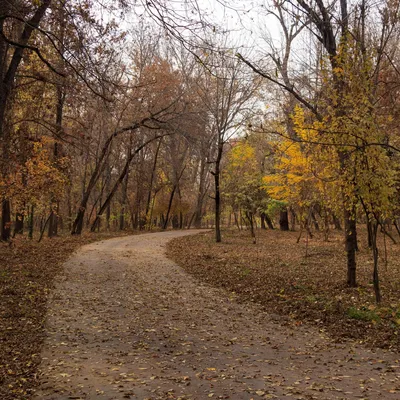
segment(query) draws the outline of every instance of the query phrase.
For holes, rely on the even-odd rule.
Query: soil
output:
[[[234,294],[198,281],[165,256],[165,247],[168,240],[197,232],[178,231],[142,235],[112,239],[84,246],[65,265],[64,272],[57,281],[48,306],[47,335],[41,356],[40,375],[41,384],[35,395],[35,399],[206,399],[210,398],[221,399],[398,399],[400,391],[400,366],[397,354],[380,349],[372,350],[350,341],[338,343],[323,330],[307,326],[293,326],[283,317],[267,313],[263,307],[253,303],[238,303]],[[187,252],[195,251],[188,247]]]

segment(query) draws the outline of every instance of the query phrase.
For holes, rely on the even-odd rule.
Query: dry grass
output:
[[[298,232],[258,231],[258,244],[253,245],[247,231],[224,232],[223,243],[216,244],[212,233],[203,234],[176,239],[170,243],[168,250],[170,256],[189,272],[209,284],[222,287],[235,294],[239,300],[259,302],[273,313],[288,316],[293,323],[300,324],[306,322],[319,325],[321,329],[327,330],[338,340],[353,338],[373,346],[400,349],[399,331],[400,323],[400,244],[394,245],[387,239],[388,262],[386,267],[384,260],[383,241],[380,237],[381,254],[380,269],[381,286],[383,301],[378,308],[375,303],[372,282],[372,257],[366,242],[365,231],[359,233],[360,249],[357,256],[358,264],[358,287],[352,290],[346,286],[346,260],[343,245],[343,233],[333,232],[328,243],[324,241],[322,235],[317,235],[307,243],[304,238],[297,245]]]

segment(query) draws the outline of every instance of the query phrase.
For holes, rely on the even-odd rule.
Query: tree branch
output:
[[[316,107],[306,100],[294,90],[293,86],[289,86],[272,77],[272,76],[265,72],[264,72],[242,56],[240,53],[235,54],[238,58],[240,60],[250,67],[254,72],[272,82],[276,84],[292,95],[301,103],[307,108],[316,116],[318,120],[322,120],[322,116],[318,111]]]

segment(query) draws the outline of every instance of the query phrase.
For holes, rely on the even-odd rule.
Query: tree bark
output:
[[[96,218],[91,227],[91,232],[94,232],[96,228],[100,221],[101,216],[110,204],[116,192],[129,170],[129,167],[135,155],[139,153],[143,148],[153,141],[159,139],[164,135],[160,136],[156,136],[152,138],[147,140],[142,144],[136,148],[134,152],[132,152],[127,158],[126,162],[122,171],[119,177],[115,183],[112,189],[102,206],[101,206]]]
[[[347,283],[349,287],[357,287],[356,272],[356,254],[357,246],[356,223],[355,216],[354,214],[355,210],[350,211],[345,208],[344,213],[345,235],[345,246],[347,258]]]
[[[50,6],[51,0],[43,0],[30,20],[24,24],[24,28],[18,42],[19,46],[15,48],[7,69],[6,61],[7,62],[6,52],[7,44],[5,38],[0,38],[0,122],[0,138],[4,137],[4,125],[9,96],[12,90],[17,70],[22,60],[23,55],[34,30],[37,29],[49,6]],[[0,7],[1,15],[7,15],[12,2],[5,1],[1,1]],[[0,29],[3,30],[4,18],[0,19]]]
[[[342,231],[342,227],[339,219],[336,215],[334,215],[332,216],[334,225],[336,230]]]
[[[34,223],[34,205],[32,205],[31,208],[29,215],[29,231],[28,235],[29,239],[33,239]]]
[[[46,227],[48,224],[51,217],[51,213],[50,213],[48,218],[46,220],[44,224],[41,228],[40,235],[38,241],[40,243],[43,237]]]
[[[274,230],[275,229],[272,221],[268,214],[265,214],[265,220],[267,223],[268,228],[272,230]]]
[[[287,209],[285,210],[281,210],[280,212],[280,216],[279,220],[280,230],[285,231],[289,231],[289,224],[288,213]]]
[[[260,214],[261,224],[261,228],[262,230],[266,230],[265,218],[265,214],[263,213]]]
[[[316,231],[319,231],[320,230],[318,222],[315,215],[314,211],[312,211],[311,214],[311,219],[314,225]]]
[[[213,173],[214,177],[215,193],[215,238],[217,243],[222,242],[221,231],[221,204],[220,181],[220,166],[222,158],[223,152],[223,142],[221,138],[219,138],[217,153],[217,157],[215,163],[215,170]],[[218,135],[221,136],[221,134]]]
[[[203,206],[204,198],[207,192],[206,185],[207,170],[206,169],[206,159],[202,158],[200,161],[199,183],[199,187],[197,196],[196,209],[194,219],[194,225],[196,229],[200,229],[202,224],[203,212]]]
[[[293,208],[291,206],[290,208],[290,229],[291,231],[295,231],[296,223],[296,214]]]
[[[128,183],[129,177],[129,171],[128,171],[125,176],[122,187],[122,193],[121,206],[119,222],[119,229],[124,231],[125,227],[125,217],[127,198]]]
[[[10,239],[11,233],[11,210],[10,201],[7,199],[3,199],[2,204],[2,215],[1,234],[1,238],[3,241],[7,241]]]
[[[162,141],[162,137],[157,144],[156,152],[154,157],[154,161],[153,165],[150,179],[148,195],[146,205],[146,209],[145,213],[146,217],[146,225],[148,225],[148,227],[151,227],[151,222],[149,212],[150,212],[151,204],[151,200],[153,188],[153,184],[156,172],[157,167],[157,163],[159,152],[161,145]]]
[[[133,158],[137,153],[140,150],[138,150],[133,153],[131,153],[127,159],[124,167],[119,177],[115,183],[105,201],[101,206],[91,227],[91,232],[95,232],[96,228],[97,228],[99,223],[100,223],[100,219],[105,210],[109,209],[111,202],[120,185],[123,181],[125,177],[128,172],[130,164]]]
[[[173,199],[175,194],[176,188],[178,186],[174,185],[170,195],[170,197],[167,211],[163,226],[163,230],[167,229],[168,224],[169,220],[170,212],[172,207]]]
[[[15,217],[15,221],[13,237],[14,237],[18,234],[23,234],[24,226],[24,214],[22,213],[17,212]]]
[[[246,212],[246,216],[249,222],[250,226],[250,230],[251,236],[253,240],[253,244],[256,244],[256,237],[254,225],[253,213],[251,212]]]

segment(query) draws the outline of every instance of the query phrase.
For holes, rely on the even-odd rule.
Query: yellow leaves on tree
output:
[[[383,217],[391,214],[393,201],[398,183],[398,160],[389,150],[389,138],[388,131],[391,119],[386,110],[376,99],[376,92],[372,80],[373,75],[368,57],[361,63],[352,47],[358,45],[349,39],[338,51],[337,67],[331,70],[322,64],[322,80],[324,88],[319,104],[320,116],[316,116],[297,107],[292,117],[295,133],[293,138],[281,127],[276,128],[283,138],[278,142],[275,163],[276,173],[264,178],[269,193],[273,198],[286,201],[293,206],[309,206],[315,201],[324,206],[339,212],[343,204],[350,210],[362,202],[369,212]],[[336,84],[340,80],[342,85]]]
[[[333,79],[328,79],[328,72],[325,72],[326,93],[321,104],[325,111],[323,120],[319,123],[320,137],[323,141],[328,142],[334,146],[328,146],[336,149],[337,157],[341,157],[342,167],[338,170],[339,176],[337,182],[342,194],[345,204],[349,209],[361,200],[370,212],[380,216],[389,215],[392,211],[393,197],[396,191],[398,160],[390,153],[388,145],[391,139],[388,134],[391,118],[386,108],[380,103],[378,93],[380,89],[374,77],[374,69],[372,61],[375,55],[372,49],[369,53],[359,54],[357,41],[349,37],[345,45],[341,46],[338,53],[337,62],[340,67],[341,71],[333,71]],[[338,74],[345,84],[338,88],[334,79]]]
[[[58,159],[57,166],[53,163],[49,149],[52,141],[44,138],[40,141],[33,142],[29,156],[24,164],[18,166],[14,174],[0,181],[0,191],[2,195],[7,198],[13,198],[17,206],[23,208],[23,204],[37,204],[48,202],[52,197],[62,198],[67,180],[61,171],[64,164],[69,161],[66,159]]]
[[[335,161],[330,157],[328,161],[321,156],[321,152],[316,151],[318,146],[318,128],[316,123],[308,124],[306,122],[304,112],[300,107],[296,107],[293,119],[296,137],[290,139],[281,126],[276,128],[281,131],[282,139],[276,144],[275,157],[274,173],[264,176],[263,180],[270,196],[274,199],[286,202],[293,207],[301,210],[315,202],[329,201],[326,194],[332,190],[332,176],[335,176],[331,168]]]
[[[258,164],[255,148],[245,140],[241,140],[234,144],[227,157],[227,163],[222,177],[223,189],[223,194],[229,199],[232,206],[241,208],[254,213],[261,205],[262,200],[266,197],[264,186],[262,182],[262,175],[260,167]]]

